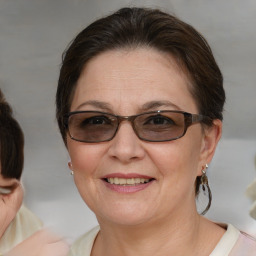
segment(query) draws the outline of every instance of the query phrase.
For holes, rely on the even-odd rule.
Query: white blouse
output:
[[[230,224],[227,225],[227,230],[224,234],[221,239],[218,243],[215,248],[209,256],[256,256],[256,240],[248,235],[240,231]],[[90,256],[95,239],[100,229],[99,226],[97,226],[82,236],[77,240],[75,242],[72,246],[68,255],[69,256]]]

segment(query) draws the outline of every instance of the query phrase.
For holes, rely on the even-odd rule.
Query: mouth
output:
[[[152,178],[137,178],[139,177],[133,178],[123,178],[115,177],[112,177],[108,178],[104,178],[103,180],[106,182],[110,184],[122,186],[136,186],[144,184],[146,184],[156,179]]]

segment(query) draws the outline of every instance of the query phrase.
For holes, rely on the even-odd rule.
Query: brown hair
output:
[[[223,88],[223,78],[220,70],[215,60],[210,47],[204,37],[190,25],[171,15],[156,9],[134,8],[123,8],[108,16],[95,21],[78,34],[63,55],[56,97],[56,115],[60,131],[64,141],[66,144],[66,129],[64,123],[64,115],[69,112],[77,82],[83,69],[88,61],[100,53],[110,50],[127,48],[134,49],[140,47],[149,47],[172,55],[188,77],[191,84],[190,89],[191,93],[195,100],[200,114],[210,117],[204,121],[205,125],[211,126],[214,119],[223,119],[222,113],[225,100],[225,92]],[[200,182],[200,176],[196,181],[196,194],[198,194]]]
[[[1,173],[4,178],[13,178],[20,179],[22,173],[24,161],[24,136],[21,128],[17,121],[14,118],[12,114],[12,110],[9,104],[7,103],[1,90],[0,91],[0,155]]]
[[[197,32],[194,28],[175,17],[159,10],[139,8],[123,8],[111,15],[95,21],[78,34],[63,55],[62,66],[60,72],[56,97],[56,115],[60,131],[65,142],[66,140],[66,130],[64,124],[64,115],[69,112],[76,84],[85,65],[90,59],[104,51],[123,48],[132,48],[148,46],[167,53],[171,54],[184,69],[189,77],[192,84],[192,88],[191,92],[195,99],[200,113],[213,119],[223,119],[222,113],[225,100],[225,93],[223,87],[223,77],[208,44],[201,34]]]

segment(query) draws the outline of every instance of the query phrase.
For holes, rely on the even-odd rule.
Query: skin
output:
[[[0,174],[0,186],[3,187],[8,187],[13,186],[16,188],[9,194],[0,194],[0,210],[1,208],[0,215],[0,237],[2,237],[5,231],[9,225],[16,215],[21,206],[23,198],[23,189],[21,185],[20,186],[20,182],[15,179],[5,178]]]
[[[220,227],[198,215],[195,203],[195,191],[194,184],[196,177],[201,175],[202,167],[212,159],[216,146],[221,135],[221,122],[217,119],[211,128],[203,129],[200,123],[190,126],[185,136],[177,140],[168,142],[154,143],[140,140],[134,132],[129,122],[122,122],[114,139],[108,142],[91,144],[78,142],[67,137],[67,145],[71,160],[70,169],[74,170],[74,180],[83,199],[96,215],[100,225],[101,229],[93,248],[92,255],[200,255],[209,255],[224,232]],[[189,81],[172,57],[152,49],[143,48],[132,50],[118,50],[105,52],[93,58],[85,67],[78,81],[71,107],[71,111],[82,110],[97,110],[124,116],[138,114],[146,111],[161,110],[181,110],[192,113],[198,113],[196,103],[189,91]],[[119,193],[108,188],[101,178],[112,173],[147,175],[155,179],[152,183],[143,190],[133,193]]]

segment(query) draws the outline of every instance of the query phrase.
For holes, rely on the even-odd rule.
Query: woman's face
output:
[[[194,183],[197,175],[201,175],[202,166],[209,162],[212,156],[209,152],[208,133],[204,133],[200,124],[195,124],[189,127],[185,136],[177,140],[166,142],[149,142],[140,140],[134,132],[130,122],[122,122],[116,135],[111,141],[98,143],[86,143],[74,141],[68,135],[67,144],[72,164],[71,168],[74,172],[74,180],[83,199],[96,215],[99,221],[125,225],[133,225],[171,218],[176,214],[181,216],[195,210],[195,192]],[[196,104],[188,89],[189,81],[171,56],[148,48],[141,48],[134,50],[114,50],[103,53],[93,58],[85,67],[78,81],[71,107],[71,111],[83,110],[90,111],[101,111],[124,116],[135,115],[146,111],[165,110],[180,110],[192,113],[199,113]],[[152,180],[148,183],[137,187],[129,185],[111,185],[104,179],[107,177],[127,179],[134,178],[147,178]]]

